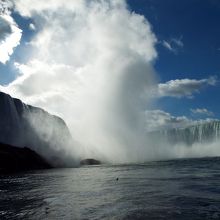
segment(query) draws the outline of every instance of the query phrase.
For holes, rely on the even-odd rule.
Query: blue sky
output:
[[[17,75],[18,74],[16,69],[13,64],[15,63],[13,62],[25,62],[26,58],[26,53],[27,55],[29,47],[26,43],[30,41],[34,35],[36,33],[32,30],[30,30],[29,26],[31,22],[32,21],[28,18],[21,17],[20,15],[16,13],[12,13],[12,16],[21,30],[22,30],[22,37],[19,45],[15,48],[13,53],[10,58],[9,62],[5,63],[7,64],[2,64],[0,61],[0,84],[3,85],[7,85],[7,84],[15,79]]]
[[[174,0],[168,0],[164,1],[160,0],[136,0],[138,1],[129,0],[128,2],[131,10],[144,15],[148,19],[152,26],[153,30],[159,41],[169,41],[174,38],[182,40],[183,47],[177,48],[176,54],[173,52],[167,49],[161,44],[157,44],[158,58],[155,65],[155,67],[162,83],[172,79],[193,78],[197,79],[206,78],[211,75],[219,77],[220,75],[220,31],[219,27],[220,19],[220,2],[216,0],[205,1],[195,0],[178,1]],[[216,86],[203,88],[193,99],[185,98],[177,99],[168,97],[160,99],[159,103],[162,109],[166,111],[171,112],[175,115],[187,115],[193,118],[193,116],[189,110],[191,108],[206,108],[214,113],[217,118],[220,118],[220,87],[218,82]]]
[[[172,97],[168,96],[160,97],[154,102],[153,109],[160,109],[175,116],[186,116],[194,119],[210,117],[216,118],[220,118],[220,96],[220,87],[218,81],[220,77],[220,32],[219,28],[220,16],[220,2],[216,0],[203,1],[199,0],[188,0],[184,1],[168,0],[128,0],[129,10],[144,15],[151,25],[152,29],[158,40],[156,47],[158,56],[154,64],[158,77],[160,83],[166,83],[167,81],[179,79],[197,79],[195,80],[207,79],[213,76],[216,77],[216,83],[214,86],[206,85],[201,88],[198,93],[194,92],[192,96]],[[28,55],[29,47],[27,44],[36,32],[28,27],[32,21],[13,12],[12,16],[19,27],[23,32],[22,38],[19,46],[15,48],[14,52],[9,61],[5,64],[0,63],[0,85],[5,85],[12,81],[18,74],[13,65],[14,62],[24,62]],[[205,109],[214,113],[213,115],[201,114],[196,114],[189,109]]]

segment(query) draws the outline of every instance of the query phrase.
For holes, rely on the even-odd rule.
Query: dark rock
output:
[[[80,165],[99,165],[102,163],[98,160],[89,158],[90,159],[85,159],[80,161]]]
[[[32,150],[26,147],[22,148],[0,143],[0,174],[12,173],[24,171],[40,169],[48,169],[53,167],[45,161],[42,157]]]

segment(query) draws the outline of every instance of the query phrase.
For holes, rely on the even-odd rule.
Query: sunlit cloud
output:
[[[185,116],[174,116],[169,113],[162,110],[149,110],[145,112],[146,116],[146,130],[148,131],[157,130],[161,130],[175,128],[182,128],[193,124],[193,121]]]
[[[18,27],[13,18],[11,16],[8,7],[11,6],[8,2],[8,5],[7,2],[3,2],[1,3],[0,4],[0,62],[4,64],[10,59],[10,57],[13,53],[14,48],[18,46],[20,43],[21,38],[22,34],[22,30]]]
[[[198,115],[196,114],[201,115],[214,116],[214,113],[210,111],[205,108],[197,108],[195,109],[190,109],[190,110],[192,113]]]
[[[158,86],[158,96],[161,97],[168,97],[183,98],[181,97],[193,98],[195,93],[199,93],[201,89],[202,89],[207,86],[215,86],[217,83],[217,78],[215,77],[210,77],[210,78],[198,80],[196,79],[181,79],[171,80],[165,83],[160,83]]]

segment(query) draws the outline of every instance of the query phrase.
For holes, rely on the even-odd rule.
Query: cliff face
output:
[[[179,128],[167,130],[153,132],[152,131],[151,136],[158,139],[159,138],[162,140],[166,141],[171,144],[175,144],[182,143],[190,146],[195,143],[203,143],[216,141],[220,139],[220,121],[211,121],[213,122],[209,122],[196,125],[184,128]]]
[[[65,148],[71,147],[72,142],[72,138],[68,129],[64,121],[60,118],[56,116],[50,114],[43,110],[39,108],[24,104],[23,102],[18,99],[15,99],[8,95],[4,93],[0,92],[0,142],[3,143],[21,147],[28,146],[35,151],[41,155],[45,158],[54,166],[65,166],[66,161],[69,160],[69,155],[67,155]]]

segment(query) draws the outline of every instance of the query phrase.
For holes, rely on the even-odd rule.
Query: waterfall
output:
[[[158,135],[160,136],[171,144],[175,144],[182,143],[186,144],[190,146],[195,143],[202,143],[215,141],[219,139],[220,139],[220,121],[211,121],[213,122],[208,122],[199,124],[184,128],[177,128],[156,132],[152,132],[155,134],[153,135]]]

